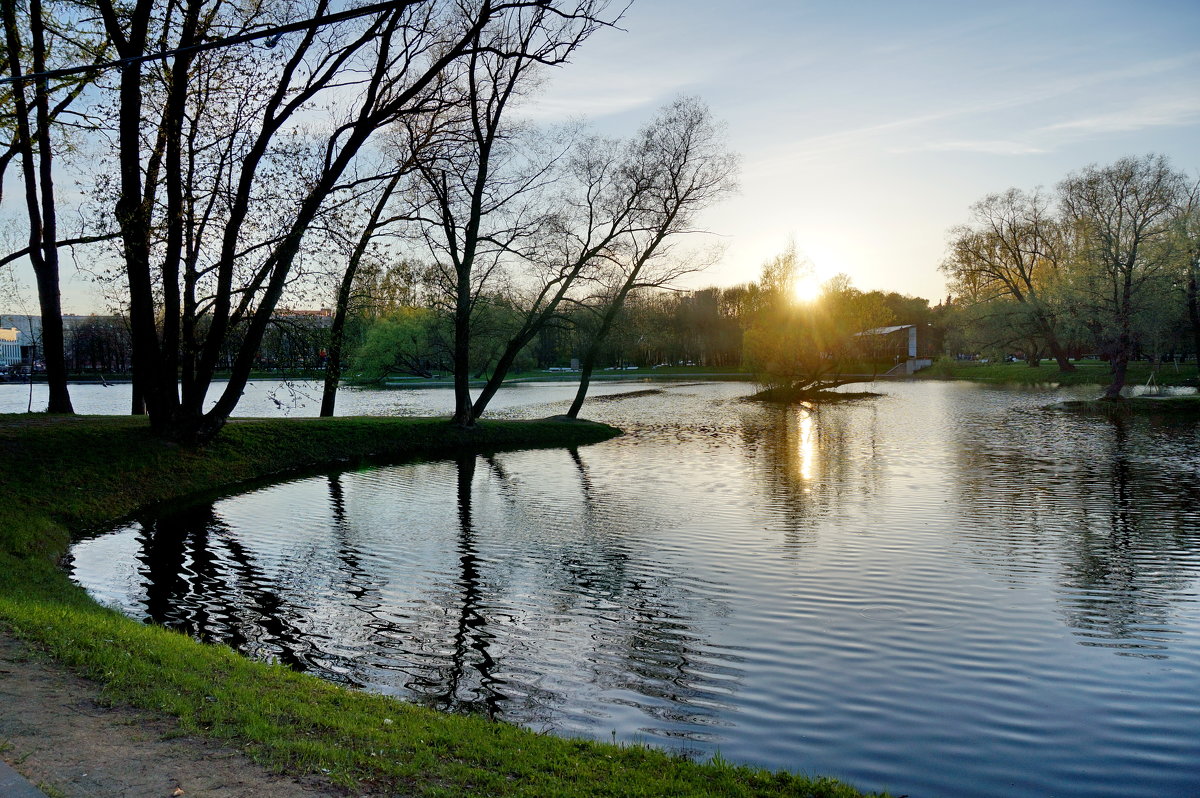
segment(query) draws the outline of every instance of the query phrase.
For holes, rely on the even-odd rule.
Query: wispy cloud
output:
[[[1200,97],[1173,97],[1142,102],[1101,114],[1093,114],[1037,127],[1020,136],[1006,139],[957,139],[928,142],[917,146],[896,149],[895,152],[933,151],[953,151],[1000,155],[1022,155],[1043,154],[1090,138],[1117,133],[1125,133],[1159,127],[1185,126],[1200,122]]]
[[[1047,147],[1016,140],[1001,139],[987,140],[976,140],[964,139],[928,142],[922,145],[892,151],[897,152],[931,151],[936,152],[969,152],[994,155],[1022,155],[1041,154],[1049,151]]]
[[[1052,101],[1067,106],[1066,98],[1086,92],[1093,108],[1098,88],[1115,87],[1099,93],[1115,103],[1125,93],[1115,88],[1120,84],[1188,70],[1200,62],[1200,54],[1132,63],[1110,70],[1063,76],[969,101],[859,127],[853,127],[791,142],[785,155],[777,153],[770,158],[771,168],[778,168],[780,156],[793,164],[823,159],[837,152],[865,148],[892,153],[951,151],[1013,156],[1042,154],[1092,136],[1164,126],[1192,124],[1200,120],[1200,95],[1190,88],[1184,89],[1185,95],[1143,100],[1126,108],[1100,114],[1091,114],[1044,125],[1044,114],[1034,122],[1023,109]],[[991,134],[976,136],[960,131],[974,127]],[[946,135],[949,123],[960,129],[958,135]],[[995,135],[998,126],[1012,131],[999,137]]]
[[[1056,123],[1039,129],[1039,133],[1086,135],[1133,131],[1152,127],[1185,125],[1200,121],[1200,96],[1184,98],[1171,98],[1133,106],[1108,113],[1088,116]]]
[[[972,35],[986,32],[1007,21],[1008,17],[1001,13],[996,12],[972,18],[961,18],[948,23],[932,27],[921,27],[907,32],[907,35],[897,35],[884,42],[875,45],[868,50],[869,54],[886,56],[899,54],[924,53],[938,45],[958,42]]]
[[[697,76],[682,71],[660,70],[650,74],[643,72],[613,68],[600,75],[592,74],[577,75],[567,72],[555,76],[547,85],[545,91],[533,97],[522,106],[522,116],[537,121],[558,120],[583,116],[597,118],[626,112],[659,104],[666,98],[683,91],[696,84]]]

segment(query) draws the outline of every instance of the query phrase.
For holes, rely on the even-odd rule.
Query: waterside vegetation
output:
[[[1048,409],[1065,411],[1088,415],[1098,415],[1112,418],[1134,415],[1167,415],[1186,418],[1200,418],[1200,396],[1193,395],[1183,396],[1143,396],[1130,398],[1120,402],[1103,399],[1065,401],[1051,405]]]
[[[798,403],[829,404],[876,398],[882,394],[866,391],[853,391],[797,390],[787,387],[777,387],[764,389],[748,397],[747,400],[771,403],[792,404]]]
[[[271,768],[296,774],[314,774],[358,790],[419,795],[574,796],[590,795],[687,796],[860,796],[859,791],[835,781],[733,766],[721,760],[700,764],[653,749],[559,738],[476,717],[441,714],[386,697],[348,690],[273,664],[250,661],[221,646],[206,645],[164,628],[140,624],[94,602],[53,563],[64,554],[70,535],[103,526],[144,506],[324,466],[441,455],[456,451],[584,445],[619,434],[613,427],[586,422],[483,422],[470,431],[454,427],[445,419],[346,418],[297,420],[236,420],[207,447],[186,448],[156,439],[144,417],[56,417],[0,415],[0,455],[6,463],[2,486],[9,500],[0,505],[0,632],[15,634],[99,684],[108,699],[177,718],[182,730],[231,742]]]
[[[1087,385],[1103,386],[1111,382],[1111,365],[1100,360],[1077,360],[1073,362],[1074,370],[1064,373],[1051,366],[1031,368],[1024,362],[1000,363],[987,363],[976,361],[959,361],[949,358],[941,358],[930,367],[916,373],[918,379],[960,380],[996,384],[1031,385],[1055,384],[1062,386]],[[1130,361],[1127,367],[1126,380],[1130,386],[1143,385],[1193,387],[1200,383],[1200,374],[1195,363],[1177,364],[1156,364],[1146,361]]]

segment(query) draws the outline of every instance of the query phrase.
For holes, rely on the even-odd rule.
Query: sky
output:
[[[743,161],[739,194],[704,213],[701,225],[726,247],[724,258],[685,286],[730,285],[757,279],[762,263],[794,241],[821,279],[845,272],[859,289],[896,291],[937,301],[947,294],[939,266],[950,226],[967,221],[971,203],[1010,187],[1051,189],[1072,170],[1130,155],[1161,153],[1195,177],[1200,167],[1200,1],[1064,0],[1033,2],[806,2],[802,0],[634,0],[616,29],[601,30],[587,41],[570,64],[555,71],[527,113],[546,122],[586,117],[602,134],[630,136],[664,104],[680,94],[699,96],[727,126],[730,145]],[[63,281],[64,309],[77,314],[104,310],[86,276],[66,274]]]
[[[698,95],[727,124],[730,145],[744,160],[739,194],[707,212],[702,223],[728,247],[721,263],[692,278],[690,287],[736,284],[757,278],[762,263],[794,241],[822,279],[845,272],[859,289],[896,291],[937,301],[947,293],[939,270],[950,226],[967,221],[972,202],[1010,187],[1051,189],[1071,171],[1127,156],[1161,152],[1192,176],[1200,174],[1200,9],[1198,0],[1121,2],[805,2],[798,0],[635,0],[616,29],[598,31],[544,89],[534,113],[549,118],[584,115],[605,134],[629,135],[675,95]]]

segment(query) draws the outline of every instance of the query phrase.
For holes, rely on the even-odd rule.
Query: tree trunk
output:
[[[334,415],[337,389],[340,381],[345,327],[354,280],[374,233],[380,226],[380,219],[403,173],[399,170],[386,186],[375,204],[349,259],[339,287],[330,334],[320,416],[329,418]]]
[[[16,79],[11,96],[16,137],[21,157],[29,231],[29,256],[36,278],[41,318],[42,357],[45,362],[49,397],[47,411],[53,413],[73,413],[67,382],[64,335],[62,321],[51,141],[48,88],[45,80],[35,81],[33,109],[28,107],[21,62],[24,51],[18,32],[15,5],[5,2],[3,16],[7,59],[10,75]],[[30,16],[32,65],[34,74],[45,71],[45,47],[40,0],[31,0],[29,12]],[[30,128],[31,110],[37,119],[36,139]]]
[[[1128,364],[1131,354],[1133,345],[1132,322],[1132,267],[1128,267],[1125,275],[1119,310],[1119,322],[1120,330],[1112,363],[1112,382],[1105,390],[1103,398],[1107,400],[1121,400],[1121,391],[1125,384]]]
[[[595,362],[602,345],[623,305],[636,278],[638,270],[636,268],[605,311],[598,329],[581,361],[581,378],[575,397],[567,414],[569,418],[577,418],[587,394]]]
[[[1047,348],[1057,364],[1060,372],[1067,373],[1076,371],[1076,367],[1071,362],[1049,323],[1042,321],[1043,337],[1046,342]]]
[[[521,350],[533,338],[533,332],[511,340],[498,360],[488,380],[478,396],[471,406],[471,425],[482,415],[490,401],[499,389]]]
[[[127,17],[120,20],[112,6],[102,6],[105,22],[122,58],[128,59],[121,66],[119,89],[119,155],[120,193],[115,209],[115,217],[120,228],[130,300],[129,311],[133,380],[139,386],[144,407],[150,418],[151,429],[159,436],[168,436],[178,410],[177,374],[163,374],[154,302],[155,288],[150,265],[150,228],[149,205],[152,197],[143,196],[142,163],[142,69],[136,58],[144,53],[153,2],[149,0],[138,0]]]
[[[131,381],[131,392],[132,390],[130,415],[146,415],[146,410],[143,391],[140,382],[135,376]]]
[[[42,322],[42,354],[45,362],[49,395],[47,412],[69,414],[74,413],[67,384],[67,373],[65,357],[65,346],[58,278],[58,263],[42,263],[36,273]]]
[[[454,324],[454,343],[453,352],[455,409],[452,423],[464,428],[472,426],[474,421],[470,391],[470,304],[460,301],[455,311]],[[459,296],[469,295],[469,275],[460,276]],[[465,293],[462,283],[467,283]]]
[[[1111,365],[1112,375],[1112,381],[1106,389],[1102,398],[1109,400],[1121,400],[1121,391],[1125,384],[1129,357],[1128,350],[1122,346],[1113,360]]]
[[[575,397],[566,415],[570,418],[577,419],[589,389],[591,376],[594,369],[595,358],[599,350],[601,339],[597,337],[586,351],[581,361],[581,367],[580,380]]]
[[[1194,265],[1189,271],[1187,289],[1187,306],[1189,318],[1191,324],[1195,357],[1200,365],[1200,280],[1198,280],[1198,267]]]
[[[347,316],[351,290],[358,263],[353,260],[348,266],[340,286],[330,333],[320,415],[322,417],[333,417],[335,408],[336,395],[341,375],[341,371],[345,321]]]
[[[35,101],[38,124],[38,141],[43,231],[42,239],[44,252],[42,273],[37,274],[40,302],[43,312],[43,354],[46,364],[49,393],[48,411],[54,413],[74,413],[68,390],[64,333],[62,323],[58,249],[57,214],[54,189],[48,88],[45,79],[36,84]],[[40,0],[31,0],[30,11],[35,71],[42,72],[46,70],[45,58],[46,48],[43,36],[42,8]],[[47,328],[48,317],[51,323]]]
[[[339,294],[339,302],[330,331],[321,407],[319,417],[333,417],[335,408],[336,395],[340,379],[345,317],[346,312]]]
[[[537,313],[528,313],[522,327],[514,337],[509,340],[483,390],[472,406],[472,422],[482,415],[491,399],[500,387],[519,354],[553,318],[567,291],[594,253],[581,257],[573,269],[565,276],[555,293]]]

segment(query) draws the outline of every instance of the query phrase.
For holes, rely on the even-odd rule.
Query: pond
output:
[[[742,400],[752,386],[736,383],[606,383],[584,414],[626,428],[622,438],[576,450],[524,451],[324,473],[154,513],[74,545],[72,573],[96,598],[129,614],[351,685],[450,711],[482,713],[554,733],[653,744],[694,755],[842,777],[858,787],[921,796],[1196,796],[1200,787],[1200,427],[1191,421],[1138,418],[1114,421],[1040,410],[1040,406],[1089,391],[991,389],[966,383],[879,383],[880,399],[808,409],[759,406]],[[446,412],[448,390],[348,393],[344,408],[370,401],[379,413]],[[527,385],[508,392],[499,415],[539,417],[563,411],[571,385]]]

